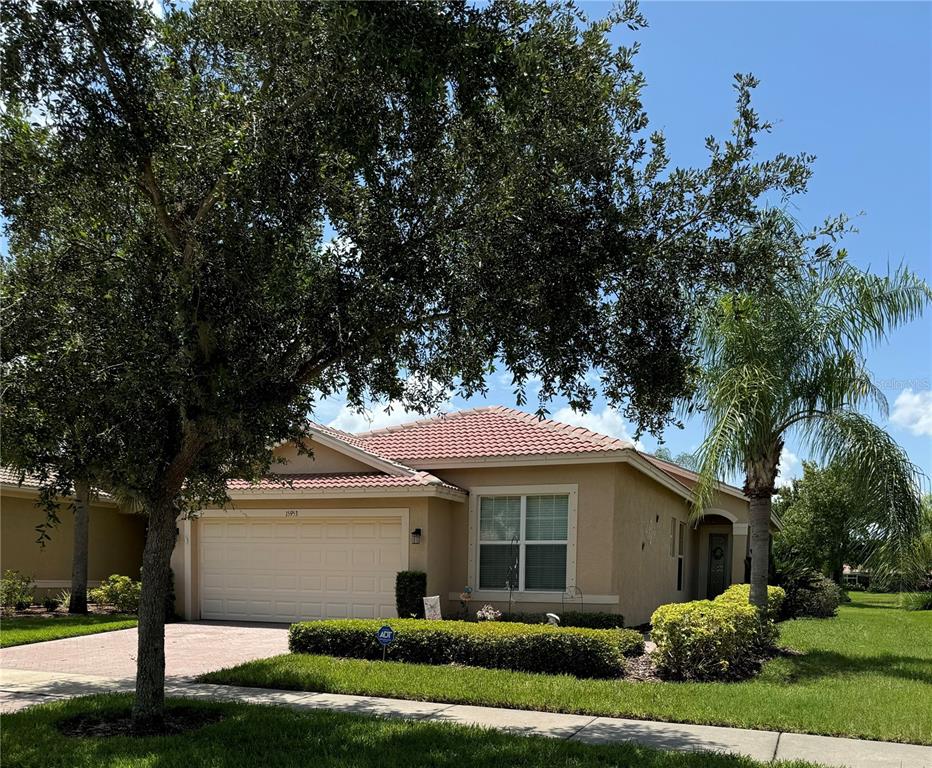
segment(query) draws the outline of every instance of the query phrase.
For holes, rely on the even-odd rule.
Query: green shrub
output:
[[[619,639],[619,647],[623,656],[630,657],[634,657],[642,655],[645,651],[645,643],[643,635],[639,631],[631,629],[616,629]]]
[[[402,571],[397,573],[395,586],[396,604],[396,612],[399,617],[412,618],[423,618],[425,614],[423,600],[427,593],[427,574],[420,571]]]
[[[928,610],[932,610],[932,591],[928,592],[918,592],[905,594],[901,597],[903,609],[911,611]]]
[[[45,609],[50,612],[56,611],[61,605],[59,598],[55,596],[51,595],[46,595],[43,599],[42,604]]]
[[[783,588],[776,586],[767,586],[768,602],[767,615],[771,621],[778,621],[782,617],[783,607],[787,595]],[[714,599],[718,602],[733,602],[741,604],[748,604],[750,597],[750,584],[734,584]]]
[[[91,601],[98,604],[111,606],[122,613],[138,613],[141,589],[141,583],[126,576],[116,575],[111,575],[96,588],[90,590],[88,594]]]
[[[25,575],[16,570],[6,570],[0,580],[0,604],[3,608],[21,610],[29,607],[33,601],[34,580],[31,576]]]
[[[700,601],[662,605],[653,613],[651,637],[657,647],[653,654],[653,660],[662,676],[682,680],[716,680],[741,678],[752,672],[756,668],[760,628],[757,612],[753,606],[731,601]]]
[[[842,600],[842,590],[835,582],[816,571],[806,569],[783,576],[783,584],[786,594],[783,609],[784,618],[799,618],[803,617],[820,618],[828,618],[834,616]]]
[[[390,625],[395,631],[395,640],[386,649],[386,658],[395,661],[432,664],[453,664],[536,673],[565,674],[590,678],[616,678],[624,673],[623,651],[627,639],[617,630],[601,630],[503,622],[432,621],[413,619],[390,620]],[[385,622],[381,620],[331,620],[298,623],[290,626],[289,647],[292,652],[378,660],[382,658],[383,650],[376,638],[376,632]]]

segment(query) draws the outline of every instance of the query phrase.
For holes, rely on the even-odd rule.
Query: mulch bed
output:
[[[224,718],[224,713],[218,709],[181,706],[166,710],[161,724],[141,732],[134,730],[131,712],[127,710],[119,710],[106,715],[90,714],[82,714],[61,720],[55,726],[65,736],[84,738],[90,737],[101,738],[120,736],[168,736],[186,733],[220,721]]]
[[[660,682],[661,680],[654,666],[649,653],[645,653],[639,656],[625,659],[625,680],[636,682]]]

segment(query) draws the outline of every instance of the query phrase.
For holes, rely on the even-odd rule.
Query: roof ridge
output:
[[[616,446],[627,448],[633,447],[633,443],[585,428],[579,425],[574,425],[548,418],[540,418],[535,415],[516,409],[503,406],[498,406],[502,411],[521,418],[528,423],[534,423],[557,432],[589,440],[603,447]]]

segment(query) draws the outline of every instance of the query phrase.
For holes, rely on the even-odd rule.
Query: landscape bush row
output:
[[[413,619],[395,619],[390,622],[396,637],[384,652],[387,660],[432,664],[453,664],[593,678],[613,678],[624,675],[624,655],[640,655],[644,648],[642,635],[632,630],[575,628],[507,622],[432,621]],[[292,652],[378,660],[383,658],[383,649],[375,637],[382,620],[332,620],[296,623],[290,627],[289,647]]]
[[[88,590],[88,598],[90,603],[111,608],[121,613],[138,613],[142,582],[123,575],[112,574],[105,579],[96,587]],[[35,603],[35,582],[32,576],[26,575],[14,570],[6,570],[0,580],[0,605],[5,610],[25,610]],[[41,603],[47,610],[54,611],[69,602],[70,593],[66,590],[57,595],[46,595]],[[170,584],[166,601],[166,620],[174,618],[174,601],[173,574],[169,572]]]

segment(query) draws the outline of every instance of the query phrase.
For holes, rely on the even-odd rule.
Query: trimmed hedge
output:
[[[427,593],[427,576],[424,571],[399,571],[396,576],[395,590],[396,602],[396,612],[399,617],[425,618],[423,599]]]
[[[598,629],[616,629],[624,627],[624,615],[604,612],[567,611],[562,613],[557,613],[560,618],[560,625],[566,627],[576,627]],[[533,613],[516,612],[502,614],[501,620],[506,621],[526,623],[530,624],[547,623],[546,613]]]
[[[653,659],[661,675],[672,679],[704,681],[741,678],[754,671],[757,662],[756,655],[760,640],[760,625],[757,612],[753,606],[736,602],[701,600],[690,602],[662,605],[653,613],[651,637],[657,647],[653,654]]]
[[[783,588],[776,586],[767,586],[768,602],[768,618],[772,621],[778,621],[782,616],[783,608],[786,597],[786,593]],[[715,598],[715,602],[725,602],[741,604],[749,604],[750,584],[734,584]]]
[[[506,622],[431,621],[412,619],[374,620],[355,620],[351,619],[294,623],[289,630],[289,647],[292,652],[378,660],[383,657],[383,649],[376,639],[376,631],[387,622],[395,631],[395,640],[387,647],[386,656],[388,660],[442,665],[453,664],[536,673],[567,674],[587,678],[617,678],[624,674],[623,651],[630,641],[620,631],[557,627]]]

